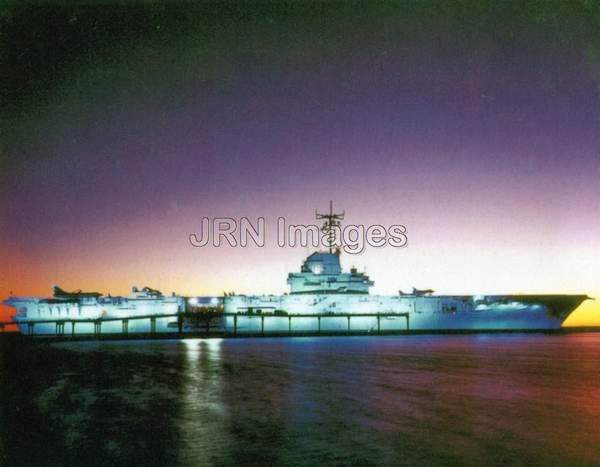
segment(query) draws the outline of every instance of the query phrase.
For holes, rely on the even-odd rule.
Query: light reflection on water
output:
[[[178,451],[181,463],[193,465],[198,459],[205,459],[208,452],[215,462],[222,462],[226,457],[226,445],[223,441],[227,439],[225,423],[226,413],[222,400],[222,382],[220,369],[221,361],[220,357],[222,340],[218,339],[202,340],[196,339],[183,340],[185,351],[184,379],[182,383],[183,405],[176,415],[176,424],[179,428],[179,437],[181,445]]]
[[[570,335],[497,335],[233,339],[101,342],[28,345],[23,348],[3,348],[0,371],[3,408],[0,419],[0,458],[6,465],[207,465],[264,464],[283,465],[413,464],[514,465],[597,464],[600,459],[600,334]]]

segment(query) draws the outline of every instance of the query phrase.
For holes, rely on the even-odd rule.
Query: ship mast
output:
[[[326,233],[327,237],[327,242],[329,253],[333,253],[333,248],[335,244],[336,238],[336,228],[340,227],[341,223],[340,221],[344,219],[345,211],[341,213],[333,213],[333,203],[334,202],[330,201],[330,212],[325,214],[319,213],[315,210],[315,215],[317,220],[326,220],[321,228],[322,232]]]

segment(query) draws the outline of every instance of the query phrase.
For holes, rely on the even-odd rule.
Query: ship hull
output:
[[[379,332],[442,331],[484,331],[551,330],[560,329],[563,322],[574,309],[588,297],[577,295],[520,295],[486,296],[378,296],[327,294],[303,294],[278,296],[234,296],[225,298],[225,330],[229,332],[246,333]]]
[[[183,297],[135,298],[110,297],[109,298],[78,300],[65,300],[34,298],[10,298],[3,303],[16,308],[16,314],[12,319],[22,334],[37,336],[68,336],[119,335],[172,333],[178,331],[178,314],[184,310],[184,301]]]
[[[560,329],[564,320],[587,297],[582,295],[515,295],[493,296],[383,296],[359,294],[291,294],[278,296],[225,296],[224,301],[224,316],[215,315],[209,326],[211,330],[229,335],[345,333],[453,332],[542,331]],[[14,320],[22,334],[37,336],[102,336],[171,334],[181,332],[198,332],[208,329],[205,323],[199,328],[186,326],[179,315],[184,309],[183,297],[170,297],[161,299],[125,299],[93,300],[88,303],[23,298],[12,299],[6,302],[18,310]]]

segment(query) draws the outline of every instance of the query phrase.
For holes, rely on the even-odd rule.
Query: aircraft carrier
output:
[[[230,293],[222,297],[185,297],[173,294],[166,297],[156,289],[133,287],[129,297],[103,296],[96,292],[67,292],[56,286],[52,298],[28,297],[10,297],[3,303],[17,309],[13,320],[23,334],[53,336],[112,336],[116,335],[155,336],[213,334],[228,336],[253,335],[287,335],[353,333],[447,332],[542,331],[560,329],[565,319],[589,296],[583,295],[436,295],[433,290],[413,290],[407,293],[399,291],[397,295],[371,295],[370,290],[374,283],[366,274],[353,268],[344,273],[340,262],[341,250],[336,244],[335,234],[345,214],[333,212],[332,205],[328,213],[316,215],[325,222],[321,230],[327,243],[327,251],[315,251],[304,260],[299,271],[290,273],[287,279],[290,291],[282,295],[241,295]]]

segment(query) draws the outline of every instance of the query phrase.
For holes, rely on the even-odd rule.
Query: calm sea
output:
[[[600,334],[561,334],[286,338],[135,341],[15,345],[3,347],[1,361],[0,458],[4,465],[327,465],[600,465]]]

